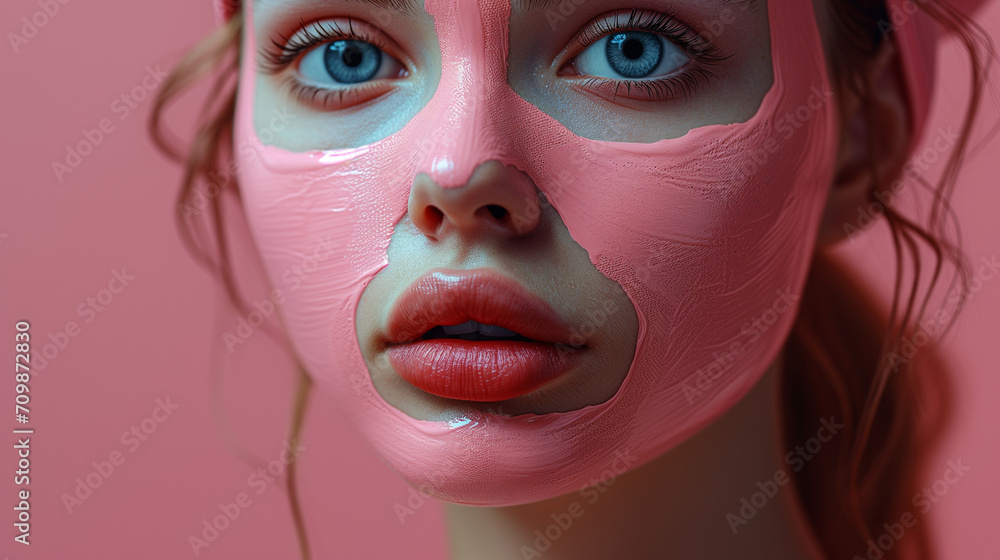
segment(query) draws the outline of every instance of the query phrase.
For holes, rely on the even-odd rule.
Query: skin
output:
[[[406,217],[397,225],[389,247],[388,264],[365,289],[357,313],[358,339],[376,389],[385,401],[416,419],[449,419],[467,407],[505,414],[565,412],[605,401],[616,393],[632,361],[638,326],[634,309],[621,287],[598,272],[583,249],[569,235],[557,212],[538,195],[538,215],[523,215],[522,197],[537,190],[523,172],[489,161],[460,189],[443,189],[424,175],[415,176]],[[780,373],[774,364],[754,389],[721,418],[669,453],[615,478],[613,489],[585,506],[584,515],[560,535],[544,558],[665,557],[667,550],[685,558],[821,558],[801,523],[790,485],[733,536],[725,517],[779,469],[786,470],[775,394]],[[510,276],[547,301],[570,325],[582,325],[599,307],[598,302],[613,301],[616,309],[603,327],[586,340],[586,357],[569,375],[526,396],[497,403],[464,403],[427,395],[404,381],[389,367],[375,339],[399,293],[428,270],[435,267],[462,269],[489,267]],[[694,0],[660,1],[582,4],[580,12],[553,29],[542,15],[514,9],[511,19],[511,40],[508,79],[513,90],[579,135],[602,140],[645,142],[678,137],[694,127],[744,121],[754,114],[772,82],[767,21],[763,5],[744,11],[714,39],[729,58],[711,68],[716,77],[705,81],[689,96],[657,102],[610,98],[588,91],[562,69],[583,50],[573,37],[593,16],[618,8],[675,8],[694,22],[709,20],[713,9]],[[360,146],[397,132],[431,97],[440,77],[440,58],[431,17],[419,9],[410,15],[395,14],[383,31],[387,51],[407,72],[381,95],[336,111],[300,101],[289,93],[287,79],[296,75],[293,67],[271,75],[258,74],[254,123],[263,130],[275,108],[287,108],[294,118],[270,143],[293,151]],[[884,179],[899,175],[907,136],[906,103],[894,50],[889,46],[860,75],[875,86],[874,112],[862,113],[859,100],[847,91],[837,95],[843,125],[836,174],[818,236],[822,244],[835,242],[875,184],[865,165],[868,130],[877,132],[882,149],[875,172]],[[552,522],[551,514],[564,512],[582,497],[575,493],[542,502],[503,508],[446,505],[453,559],[487,560],[514,557]],[[339,15],[378,23],[386,14],[364,4],[299,0],[258,0],[254,5],[258,42],[265,43],[278,33],[294,34],[300,18],[308,22]],[[815,0],[817,19],[827,40],[831,31],[827,0]],[[483,210],[488,204],[507,207],[510,219],[499,220]]]
[[[630,300],[618,284],[604,277],[569,233],[558,214],[525,174],[494,161],[480,167],[464,189],[442,189],[422,173],[414,179],[407,215],[396,226],[388,251],[389,265],[366,287],[357,312],[358,338],[375,387],[384,400],[414,418],[424,420],[451,419],[470,408],[505,414],[565,412],[608,401],[620,387],[633,358],[639,323]],[[610,299],[615,310],[605,325],[585,341],[586,357],[566,376],[530,394],[497,403],[456,402],[422,392],[403,380],[389,365],[377,338],[399,293],[431,268],[469,269],[482,267],[498,270],[544,298],[556,312],[579,331]],[[540,10],[515,9],[511,18],[511,36],[525,39],[511,42],[508,76],[511,88],[579,135],[600,140],[647,142],[678,137],[698,126],[742,122],[753,116],[773,81],[765,4],[734,10],[736,17],[712,42],[729,57],[721,63],[705,65],[716,77],[702,80],[696,94],[660,101],[615,97],[581,84],[581,77],[566,75],[567,68],[585,49],[575,38],[594,16],[630,8],[662,9],[662,3],[651,2],[616,5],[593,3],[553,28]],[[388,44],[384,50],[409,71],[407,77],[392,81],[398,88],[370,101],[331,111],[299,102],[289,93],[285,80],[296,73],[294,68],[257,80],[255,115],[257,130],[265,129],[276,107],[292,113],[291,124],[276,133],[272,144],[291,150],[352,147],[370,143],[398,130],[431,98],[440,75],[440,60],[432,18],[420,9],[409,16],[392,15],[393,34],[378,38]],[[375,23],[388,15],[369,6],[345,5],[338,11],[317,2],[259,0],[254,5],[258,42],[295,32],[299,21],[333,19],[346,29],[346,16]],[[670,4],[693,21],[708,21],[718,17],[711,7],[687,0]],[[509,210],[503,221],[482,209],[492,204]],[[676,47],[667,47],[681,65],[694,63]],[[443,214],[439,222],[427,218],[430,206]],[[731,91],[742,91],[748,94],[734,97]]]

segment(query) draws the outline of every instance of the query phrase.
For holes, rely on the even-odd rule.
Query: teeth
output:
[[[476,323],[478,322],[471,320],[461,324],[446,326],[442,326],[445,333],[449,335],[464,335],[477,332],[483,335],[499,337],[515,336],[516,332],[494,325]]]
[[[478,327],[478,323],[471,320],[461,324],[449,326],[443,326],[445,333],[449,335],[459,335],[472,333],[477,331]]]
[[[478,329],[479,333],[484,335],[501,337],[512,336],[516,336],[515,332],[498,326],[485,324],[479,324]]]

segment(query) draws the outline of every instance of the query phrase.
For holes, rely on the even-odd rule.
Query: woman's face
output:
[[[313,377],[332,392],[400,475],[446,499],[466,503],[513,503],[542,499],[568,490],[624,447],[645,461],[678,443],[737,401],[769,366],[787,333],[808,262],[831,168],[833,137],[822,53],[811,7],[795,0],[478,1],[258,0],[243,7],[247,19],[236,134],[241,189],[250,227],[282,305],[282,315],[296,351]]]

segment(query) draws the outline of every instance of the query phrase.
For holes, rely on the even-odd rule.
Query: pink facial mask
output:
[[[235,145],[251,145],[256,157],[241,157],[239,181],[249,225],[272,282],[313,255],[320,240],[333,240],[323,250],[332,251],[284,302],[281,312],[295,350],[317,385],[328,391],[392,469],[411,484],[455,503],[497,506],[531,502],[578,490],[623,454],[634,457],[633,468],[668,451],[729,409],[755,384],[778,355],[793,322],[831,178],[836,144],[835,110],[812,2],[768,0],[774,82],[756,114],[744,123],[698,127],[679,138],[645,144],[583,139],[518,95],[507,84],[509,0],[425,0],[440,42],[442,76],[433,98],[399,132],[359,148],[295,153],[259,142],[253,127],[254,56],[243,56],[235,133]],[[417,421],[386,403],[374,389],[357,340],[355,318],[359,299],[368,282],[387,265],[387,250],[395,225],[404,217],[414,176],[423,171],[441,186],[461,188],[478,165],[492,159],[514,166],[531,177],[601,273],[621,285],[633,304],[640,323],[635,358],[618,392],[609,401],[571,412],[508,417],[481,413],[445,422]],[[256,52],[249,5],[243,53]]]

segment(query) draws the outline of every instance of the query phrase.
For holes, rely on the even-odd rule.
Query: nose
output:
[[[450,235],[459,235],[472,238],[479,235],[500,236],[508,238],[527,236],[538,227],[541,214],[540,202],[535,185],[528,175],[511,165],[505,165],[497,160],[489,160],[477,166],[465,184],[446,188],[441,186],[426,173],[417,173],[410,193],[408,203],[408,212],[411,220],[424,235],[431,239],[439,241]]]

